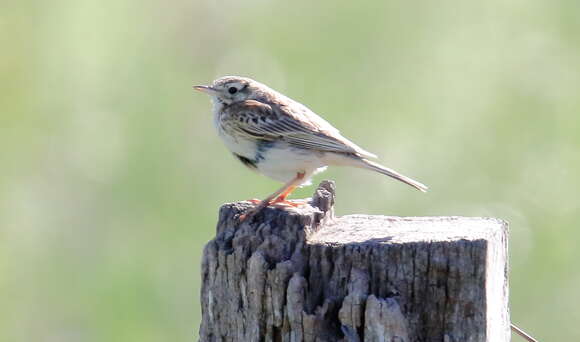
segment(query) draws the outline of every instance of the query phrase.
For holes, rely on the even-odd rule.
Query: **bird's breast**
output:
[[[222,128],[218,126],[218,133],[225,145],[231,152],[248,159],[252,160],[256,159],[256,154],[258,150],[258,144],[255,140],[251,140],[243,136],[239,135],[232,134],[226,131]]]
[[[257,160],[256,156],[260,149],[260,144],[259,140],[253,139],[245,135],[240,134],[230,126],[229,119],[223,111],[214,111],[214,125],[219,136],[230,151],[236,155],[252,161]]]

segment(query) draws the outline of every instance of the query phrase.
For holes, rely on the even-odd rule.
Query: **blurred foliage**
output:
[[[0,341],[190,341],[197,335],[199,316],[200,257],[204,243],[212,237],[218,208],[222,202],[265,196],[279,185],[244,168],[227,152],[213,131],[208,98],[192,91],[191,84],[207,83],[224,74],[249,75],[304,103],[336,125],[348,137],[381,156],[384,163],[430,185],[431,191],[425,195],[373,173],[334,167],[316,179],[331,178],[338,182],[338,214],[357,214],[498,216],[511,222],[511,311],[513,320],[541,340],[568,341],[580,339],[580,286],[579,261],[580,115],[580,3],[576,1],[452,1],[420,2],[398,1],[188,1],[66,0],[49,2],[5,0],[0,6],[0,166]],[[310,196],[313,187],[298,190],[296,197]]]

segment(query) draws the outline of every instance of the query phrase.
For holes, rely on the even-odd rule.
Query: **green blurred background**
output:
[[[109,0],[3,1],[0,7],[0,341],[190,341],[196,339],[199,320],[200,257],[204,243],[213,237],[218,207],[224,202],[264,196],[280,185],[242,167],[226,150],[213,131],[208,98],[190,88],[226,74],[248,75],[308,105],[363,147],[380,155],[387,165],[427,183],[432,189],[425,195],[375,173],[333,167],[314,181],[329,178],[338,182],[338,214],[442,215],[495,216],[511,222],[510,258],[511,318],[543,341],[570,341],[580,339],[579,205],[580,174],[580,3],[576,1],[350,1],[146,1]],[[310,196],[313,187],[298,190],[296,197]]]

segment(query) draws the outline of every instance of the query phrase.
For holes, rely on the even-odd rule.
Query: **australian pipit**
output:
[[[313,175],[324,170],[328,165],[349,166],[371,170],[387,175],[422,191],[426,191],[427,187],[423,184],[370,160],[377,157],[342,136],[337,129],[305,106],[258,82],[248,78],[233,76],[218,78],[210,86],[194,86],[194,88],[211,96],[213,107],[214,123],[222,140],[235,157],[248,167],[277,181],[284,182],[283,186],[243,215],[242,220],[256,213],[270,204],[285,204],[295,206],[297,204],[286,200],[287,196],[298,186],[310,184],[310,180]]]

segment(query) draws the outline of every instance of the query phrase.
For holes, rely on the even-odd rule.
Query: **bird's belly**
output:
[[[308,183],[311,176],[322,169],[326,164],[321,160],[321,156],[314,152],[274,145],[264,150],[258,154],[257,161],[257,168],[259,172],[275,180],[286,182],[294,178],[299,173],[305,173],[305,183]]]
[[[219,132],[222,139],[227,148],[233,153],[238,156],[246,158],[254,161],[257,149],[257,145],[256,141],[246,139],[242,138],[235,138],[227,134],[220,134],[223,132]]]
[[[310,151],[293,148],[279,142],[275,142],[252,140],[241,137],[234,137],[218,130],[219,134],[227,148],[244,164],[249,167],[268,177],[281,182],[288,182],[301,172],[305,172],[305,180],[304,184],[307,184],[311,176],[322,169],[326,164],[323,160],[323,155]]]

